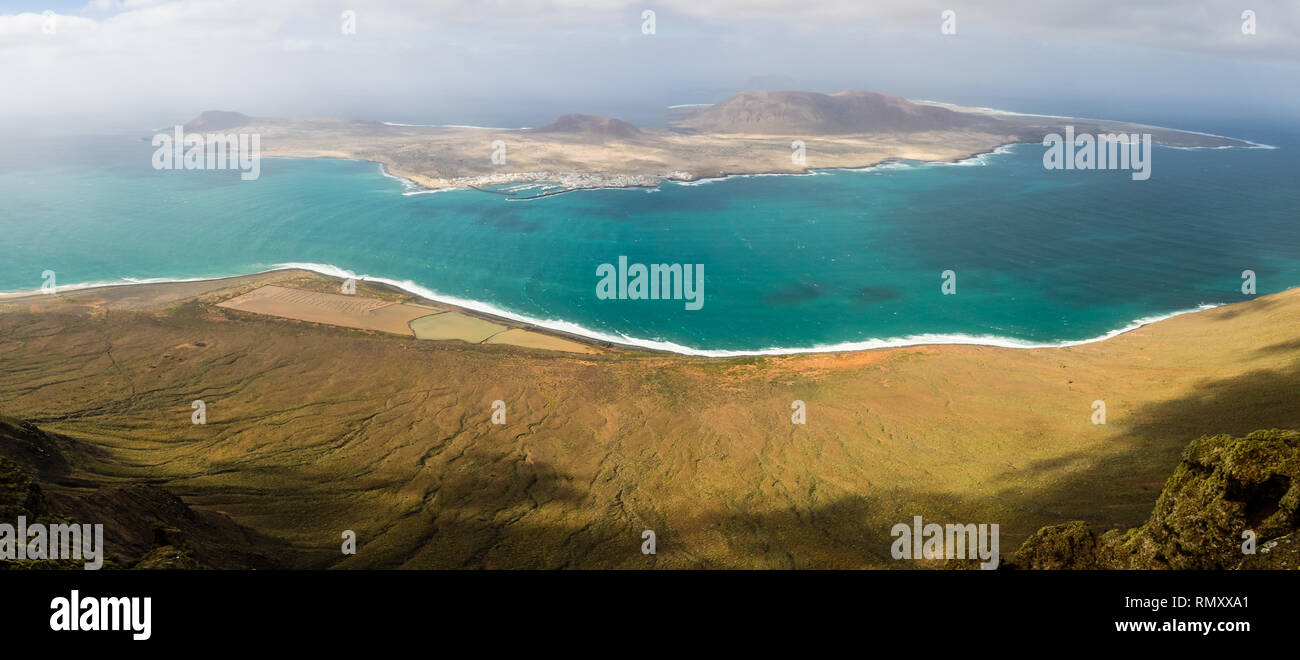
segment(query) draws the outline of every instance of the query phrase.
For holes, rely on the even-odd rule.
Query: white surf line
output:
[[[972,154],[954,161],[918,161],[896,158],[890,158],[873,165],[861,167],[838,167],[812,168],[802,172],[741,173],[687,180],[664,178],[655,186],[632,185],[622,186],[591,186],[566,189],[564,193],[588,190],[645,190],[655,193],[665,183],[687,186],[697,186],[739,178],[798,176],[816,176],[830,174],[836,171],[866,172],[881,169],[905,169],[928,165],[985,165],[989,157],[1012,153],[1010,148],[1020,144],[1033,144],[1029,143],[1009,143],[1000,145],[989,151]],[[401,181],[407,189],[399,194],[406,196],[412,196],[473,189],[469,184],[449,185],[438,188],[426,188],[410,179],[392,174],[384,163],[371,160],[330,156],[314,157],[332,159],[374,163],[378,165],[383,176]],[[516,198],[507,201],[528,201],[557,195],[549,194],[533,198]],[[275,156],[267,158],[301,158],[294,156]],[[546,183],[541,181],[523,183]]]
[[[221,280],[287,270],[307,270],[331,277],[383,283],[423,298],[492,316],[593,340],[690,356],[720,358],[832,353],[934,345],[967,345],[1019,349],[1061,348],[1100,342],[1157,322],[1183,315],[1223,306],[1229,303],[1203,303],[1193,308],[1136,319],[1125,326],[1092,338],[1058,342],[1035,342],[992,335],[976,335],[925,333],[885,339],[875,339],[802,347],[774,347],[762,349],[699,349],[668,341],[640,338],[620,333],[614,334],[589,329],[571,322],[555,319],[539,319],[520,314],[483,302],[442,294],[408,280],[401,280],[355,273],[333,265],[304,262],[286,262],[262,271],[213,277],[185,278],[125,278],[115,281],[81,283],[57,286],[57,292],[103,287]],[[40,294],[41,288],[0,293],[0,297]]]
[[[242,275],[223,275],[225,276],[185,278],[137,278],[125,277],[118,280],[65,284],[58,284],[55,288],[55,295],[66,292],[94,288],[106,287],[127,286],[141,284],[160,284],[211,281],[244,276]],[[0,292],[0,298],[25,296],[45,293],[40,287],[35,289]]]
[[[778,177],[795,177],[816,176],[828,173],[826,170],[835,168],[819,168],[801,172],[781,172],[759,173],[728,174],[720,176],[698,178],[689,180],[665,179],[662,182],[685,186],[694,186],[741,178]]]
[[[755,350],[699,349],[667,341],[640,338],[620,333],[616,334],[593,330],[571,322],[555,319],[540,319],[513,312],[488,303],[442,294],[410,281],[359,274],[328,264],[294,262],[278,264],[270,270],[303,269],[334,277],[383,283],[427,299],[494,316],[591,339],[700,357],[731,357],[841,352],[924,345],[960,344],[1032,349],[1074,346],[1101,341],[1164,319],[1215,307],[1221,304],[1201,304],[1195,308],[1138,319],[1123,327],[1093,338],[1061,342],[1033,342],[997,336],[928,333],[895,338],[866,340],[808,347],[775,347]]]
[[[413,190],[400,193],[404,196],[410,196],[432,194],[456,191],[461,191],[468,190],[468,187],[456,186],[442,187],[444,188],[428,189],[422,188],[418,190]]]
[[[518,322],[596,340],[698,357],[734,357],[788,355],[811,353],[829,353],[928,345],[972,345],[1027,349],[1076,346],[1105,340],[1161,320],[1216,307],[1223,303],[1202,304],[1194,308],[1137,319],[1123,327],[1092,338],[1054,343],[1034,342],[1003,337],[928,333],[895,338],[866,340],[808,347],[777,347],[750,350],[702,349],[685,346],[674,342],[641,338],[620,333],[615,334],[589,329],[571,322],[555,319],[538,319],[506,310],[487,303],[442,294],[410,281],[362,275],[328,264],[301,263],[276,264],[276,269],[303,269],[334,277],[380,282],[427,299]]]
[[[1254,142],[1248,139],[1177,128],[1142,124],[1111,119],[1076,117],[1072,116],[1017,112],[986,107],[972,106],[963,106],[951,103],[928,100],[914,100],[915,103],[926,104],[958,110],[965,109],[972,109],[990,113],[1029,117],[1036,117],[1052,119],[1072,119],[1082,121],[1118,123],[1147,128],[1151,128],[1245,142],[1248,146],[1225,145],[1214,147],[1176,147],[1156,144],[1168,148],[1192,150],[1201,149],[1219,149],[1242,148],[1278,149],[1279,147]]]
[[[410,192],[422,189],[416,182],[408,178],[392,174],[385,163],[378,163],[380,173],[385,177],[400,181],[406,190],[403,194],[409,194]]]
[[[708,177],[685,181],[665,178],[664,182],[684,186],[693,186],[724,181],[729,179],[744,178],[790,176],[796,177],[825,175],[837,172],[865,172],[900,169],[918,169],[931,166],[955,166],[988,165],[988,159],[994,156],[1012,154],[1014,147],[1034,143],[1005,143],[988,151],[980,152],[951,161],[927,161],[898,158],[888,158],[872,165],[857,167],[835,167],[811,168],[805,172],[784,172],[741,174],[731,174],[715,177]]]

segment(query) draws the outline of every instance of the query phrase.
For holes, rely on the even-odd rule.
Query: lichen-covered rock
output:
[[[133,567],[138,570],[193,570],[202,568],[190,553],[188,549],[174,546],[160,546],[152,549],[143,556]]]
[[[1247,555],[1239,567],[1244,570],[1300,570],[1300,533],[1294,533],[1287,536],[1267,541],[1258,545],[1254,554]]]
[[[1242,550],[1244,532],[1251,531],[1260,544],[1294,533],[1300,526],[1300,431],[1256,431],[1242,438],[1223,435],[1203,437],[1191,443],[1161,494],[1147,523],[1126,531],[1111,530],[1095,540],[1095,548],[1088,544],[1093,535],[1083,522],[1043,528],[1021,546],[1013,563],[1026,568],[1218,569],[1239,567],[1248,556]],[[1090,549],[1095,560],[1089,562]]]
[[[1041,529],[1024,542],[1014,556],[1012,561],[1014,568],[1057,570],[1076,570],[1097,568],[1096,539],[1086,522],[1074,521],[1067,523],[1045,527]]]

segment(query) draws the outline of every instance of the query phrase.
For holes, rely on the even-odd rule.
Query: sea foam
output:
[[[947,334],[931,333],[802,347],[774,347],[746,350],[696,348],[669,341],[636,337],[620,333],[611,333],[590,329],[571,322],[557,319],[540,319],[513,312],[488,303],[442,294],[411,281],[359,274],[330,264],[300,263],[281,263],[271,270],[296,269],[310,270],[328,276],[383,283],[424,298],[507,319],[595,340],[693,356],[712,357],[731,357],[843,352],[925,345],[973,345],[1025,349],[1077,346],[1105,340],[1156,322],[1184,314],[1215,308],[1223,303],[1203,303],[1194,308],[1136,319],[1122,327],[1092,338],[1057,342],[1035,342],[992,335]]]
[[[409,280],[402,280],[356,273],[334,265],[303,262],[276,263],[272,268],[254,273],[201,278],[124,278],[120,280],[59,285],[58,291],[139,284],[206,281],[285,270],[306,270],[332,277],[382,283],[422,298],[497,317],[569,334],[593,340],[699,357],[737,357],[790,355],[812,353],[833,353],[929,345],[970,345],[1022,349],[1055,348],[1083,345],[1106,340],[1156,322],[1182,315],[1219,307],[1224,303],[1203,303],[1193,308],[1136,319],[1122,327],[1092,338],[1055,342],[1036,342],[993,335],[982,335],[930,333],[801,347],[771,347],[759,349],[712,349],[691,347],[674,342],[599,331],[559,319],[541,319],[521,314],[484,302],[443,294]],[[40,293],[40,289],[12,292],[0,292],[0,296]]]

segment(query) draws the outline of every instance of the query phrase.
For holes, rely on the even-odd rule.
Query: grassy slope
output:
[[[288,562],[311,567],[785,567],[888,567],[889,527],[918,514],[937,522],[1000,522],[1005,553],[1044,524],[1080,518],[1100,531],[1143,522],[1185,445],[1202,434],[1298,427],[1300,290],[1166,321],[1111,340],[1067,349],[1020,350],[953,346],[781,358],[714,360],[615,351],[595,357],[572,357],[508,347],[429,342],[262,318],[215,308],[211,303],[265,282],[337,287],[315,274],[278,273],[219,283],[194,284],[151,311],[150,296],[166,296],[182,285],[124,287],[0,305],[0,409],[98,449],[74,458],[80,475],[103,481],[149,478],[197,508],[226,512],[238,523],[297,547]],[[337,551],[344,528],[358,532],[360,552],[346,559]],[[640,555],[641,529],[658,532],[658,556]],[[508,424],[490,425],[491,403],[498,398],[508,403]],[[808,425],[790,424],[790,401],[808,402]],[[206,401],[208,424],[190,424],[190,401]],[[1109,424],[1090,423],[1094,399],[1107,401]]]

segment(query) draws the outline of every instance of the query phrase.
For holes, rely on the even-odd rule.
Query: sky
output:
[[[210,109],[234,110],[257,116],[337,116],[411,123],[453,123],[512,127],[538,125],[564,112],[607,113],[645,126],[661,123],[668,105],[717,102],[743,89],[876,90],[901,96],[1024,111],[1155,122],[1194,128],[1207,117],[1300,120],[1300,0],[1094,0],[1087,2],[1044,0],[659,0],[130,0],[52,1],[0,0],[0,120],[4,125],[144,129],[173,124]],[[1245,10],[1254,11],[1255,34],[1242,34]],[[955,15],[955,34],[942,34],[945,10]],[[344,33],[346,11],[355,17],[355,34]],[[646,11],[654,12],[654,33],[647,34]]]

